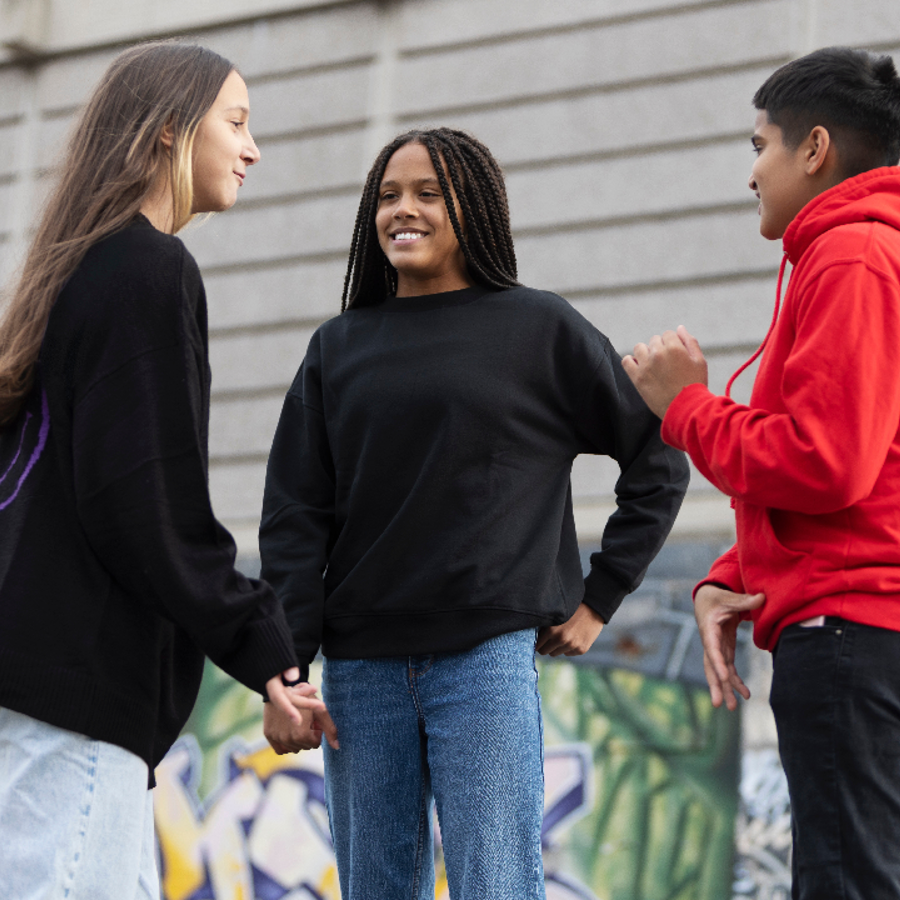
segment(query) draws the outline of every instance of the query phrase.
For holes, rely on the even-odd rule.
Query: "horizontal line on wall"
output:
[[[263,150],[270,143],[300,140],[307,138],[324,137],[341,134],[351,131],[365,131],[369,124],[368,119],[352,119],[347,121],[300,129],[296,129],[280,132],[269,132],[262,134],[257,143]]]
[[[202,36],[214,32],[276,19],[297,18],[319,13],[325,8],[356,5],[359,0],[320,0],[322,1],[300,9],[280,10],[231,17],[218,21],[156,31],[142,32],[110,40],[106,40],[84,45],[46,49],[38,47],[30,48],[27,60],[14,59],[0,64],[0,69],[10,65],[18,67],[38,65],[64,58],[73,58],[111,50],[124,49],[140,42],[178,38],[194,38],[203,43]]]
[[[210,456],[210,468],[246,464],[265,464],[268,459],[268,453],[251,453],[247,454],[221,455]]]
[[[316,328],[325,320],[321,317],[309,318],[287,319],[267,322],[253,322],[239,325],[218,327],[209,329],[210,338],[222,338],[273,334],[287,330],[296,331],[309,328]],[[335,316],[341,311],[336,303]]]
[[[673,210],[666,210],[586,220],[559,222],[518,228],[513,228],[513,239],[517,239],[554,234],[603,230],[636,224],[666,222],[703,217],[716,214],[746,212],[758,206],[758,199],[752,202],[748,201],[693,207],[683,207]]]
[[[362,68],[372,65],[376,57],[370,53],[346,57],[330,62],[323,62],[305,66],[300,66],[252,75],[248,75],[245,80],[248,88],[258,85],[270,83],[291,78]]]
[[[352,196],[359,196],[363,186],[361,182],[344,185],[340,185],[324,188],[297,191],[289,193],[285,192],[262,197],[253,197],[239,200],[239,209],[255,209],[269,207],[285,206],[306,201]]]
[[[771,278],[777,275],[778,267],[768,267],[758,270],[748,270],[703,276],[695,276],[682,279],[668,279],[649,282],[639,282],[605,287],[601,286],[567,289],[562,293],[569,301],[576,300],[609,299],[626,295],[641,293],[718,285],[724,285]]]
[[[217,404],[222,403],[283,398],[290,384],[282,384],[265,387],[245,388],[235,388],[216,391],[214,385],[216,375],[213,371],[213,381],[212,398]]]
[[[686,13],[698,12],[744,5],[749,6],[757,5],[758,0],[707,0],[707,2],[688,2],[656,9],[588,18],[576,22],[525,28],[480,38],[465,39],[421,48],[414,47],[401,51],[401,56],[412,58],[449,53],[472,48],[498,46],[548,36],[562,35],[643,21],[670,18]]]
[[[754,341],[731,344],[704,344],[702,349],[705,357],[710,358],[738,355],[749,357],[759,348],[762,339]]]
[[[560,168],[586,163],[611,161],[693,149],[703,149],[707,147],[728,144],[741,140],[746,141],[749,159],[751,128],[733,132],[724,132],[714,135],[661,142],[625,146],[588,152],[531,159],[501,164],[505,174]]]
[[[652,76],[599,84],[588,84],[545,92],[538,92],[450,106],[400,111],[395,112],[397,122],[411,122],[438,117],[496,111],[554,101],[568,101],[607,94],[620,93],[646,87],[668,85],[702,80],[713,76],[759,71],[771,72],[772,68],[786,61],[781,55],[774,57],[766,57],[729,65],[699,68],[677,73],[656,73]]]
[[[271,258],[264,260],[250,260],[238,263],[213,264],[202,266],[202,270],[205,277],[249,271],[258,271],[277,268],[304,263],[317,263],[339,261],[347,262],[349,254],[349,247],[351,235],[348,234],[347,249],[338,251],[325,251],[316,253],[302,254]]]
[[[49,108],[44,108],[39,111],[39,118],[43,121],[50,122],[75,116],[83,108],[83,104],[70,104],[65,106]]]

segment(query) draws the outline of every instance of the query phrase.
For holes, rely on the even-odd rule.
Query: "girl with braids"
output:
[[[212,514],[207,487],[208,367],[205,300],[199,269],[175,233],[197,213],[227,209],[259,154],[248,129],[249,103],[245,83],[227,60],[204,48],[169,42],[132,47],[114,60],[81,115],[0,329],[0,819],[0,898],[158,898],[151,800],[152,771],[178,735],[197,696],[205,652],[242,683],[267,695],[287,719],[299,718],[292,705],[306,705],[328,723],[308,687],[289,692],[281,680],[299,675],[284,612],[268,586],[247,580],[234,570],[234,543]]]
[[[368,176],[355,226],[341,314],[318,329],[287,397],[270,456],[260,538],[263,570],[285,605],[302,669],[322,646],[325,659],[323,690],[341,740],[341,750],[326,749],[326,793],[343,900],[434,898],[431,810],[437,806],[450,894],[453,900],[528,900],[542,897],[542,730],[533,653],[584,654],[626,594],[637,586],[674,520],[688,479],[684,458],[661,443],[658,423],[633,389],[608,341],[560,297],[519,285],[502,173],[487,148],[466,133],[443,128],[402,134],[381,152]],[[620,465],[618,506],[584,580],[573,522],[570,482],[571,461],[581,452],[610,454]],[[299,728],[273,707],[266,710],[266,734],[279,752],[316,745],[310,710]]]

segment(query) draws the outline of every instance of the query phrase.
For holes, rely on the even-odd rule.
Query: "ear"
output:
[[[807,175],[825,174],[834,164],[835,149],[830,134],[824,126],[815,126],[811,131],[805,141],[803,147],[805,167]]]
[[[167,122],[163,127],[160,133],[160,140],[167,151],[171,151],[174,143],[174,131],[172,127],[171,122]]]

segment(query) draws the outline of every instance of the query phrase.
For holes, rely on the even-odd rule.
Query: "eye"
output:
[[[379,202],[387,201],[396,199],[397,195],[395,191],[386,191],[381,194],[379,198]]]

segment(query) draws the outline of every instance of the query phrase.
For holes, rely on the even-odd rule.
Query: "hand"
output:
[[[654,336],[648,344],[637,343],[632,355],[625,356],[622,361],[625,371],[650,409],[662,419],[671,403],[683,388],[693,383],[708,384],[708,368],[697,341],[683,326],[679,326],[676,332],[667,331],[661,336]]]
[[[719,707],[724,699],[728,710],[735,710],[737,706],[736,692],[746,700],[750,698],[750,692],[738,674],[734,665],[737,627],[741,620],[741,613],[760,607],[766,600],[762,593],[752,595],[733,592],[705,583],[695,594],[694,610],[704,651],[704,669],[714,707]]]
[[[588,651],[602,630],[604,622],[600,615],[584,603],[581,603],[569,620],[561,625],[555,626],[546,626],[540,629],[536,646],[536,652],[555,657],[559,655],[574,656],[581,655]]]
[[[270,702],[264,705],[264,734],[278,755],[320,747],[323,732],[333,749],[339,749],[336,727],[323,702],[316,698],[317,688],[306,683],[288,687],[282,681],[282,674],[267,681],[266,689]],[[284,680],[295,681],[299,676],[299,670],[295,667],[283,673]]]

